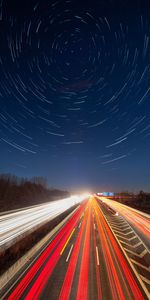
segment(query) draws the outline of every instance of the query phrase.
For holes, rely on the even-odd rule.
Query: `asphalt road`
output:
[[[8,248],[12,245],[24,235],[24,236],[36,228],[49,221],[53,219],[75,205],[80,203],[86,197],[83,195],[79,196],[72,196],[68,198],[63,199],[54,201],[47,203],[21,209],[10,211],[7,213],[1,213],[0,216],[0,252]]]
[[[52,300],[61,299],[59,300],[76,299],[81,300],[92,299],[118,300],[127,299],[149,299],[150,295],[150,284],[149,280],[150,276],[150,256],[149,249],[145,242],[147,238],[147,232],[141,230],[139,235],[139,229],[135,231],[136,224],[133,219],[134,227],[128,222],[127,213],[124,216],[117,213],[115,208],[110,208],[106,198],[105,201],[92,196],[88,200],[83,202],[80,206],[54,237],[29,269],[25,272],[23,276],[14,282],[8,283],[10,286],[2,297],[2,299],[16,300],[21,299],[25,299],[29,300],[38,299],[44,300],[48,299]],[[149,218],[140,215],[144,221],[144,226],[149,226]],[[129,214],[132,214],[132,210],[129,210]]]

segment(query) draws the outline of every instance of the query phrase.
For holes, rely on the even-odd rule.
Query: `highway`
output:
[[[87,196],[83,195],[79,195],[81,196],[75,195],[77,196],[73,196],[60,200],[52,201],[48,203],[43,204],[16,210],[12,212],[4,213],[0,214],[0,247],[1,251],[0,252],[9,247],[18,239],[23,235],[27,234],[39,226],[53,219],[68,209],[75,205],[80,203]]]
[[[54,236],[41,254],[36,257],[30,267],[28,265],[22,270],[22,274],[9,282],[3,293],[1,299],[16,300],[22,299],[31,300],[41,299],[60,300],[74,299],[81,300],[93,299],[116,300],[130,299],[141,300],[150,299],[150,254],[148,244],[144,243],[148,236],[148,231],[142,231],[141,227],[136,230],[137,224],[131,216],[132,214],[138,218],[142,218],[144,227],[149,228],[149,218],[127,207],[126,208],[126,213],[121,215],[115,207],[110,209],[109,203],[109,199],[101,199],[92,195],[88,199],[83,201],[78,208]],[[133,227],[128,218],[132,219]]]
[[[113,209],[125,218],[135,229],[139,234],[143,234],[143,238],[145,235],[147,243],[149,241],[150,243],[150,215],[147,214],[122,204],[115,201],[113,201],[105,197],[100,197],[99,199],[110,206]],[[149,246],[150,248],[150,244],[149,242]]]

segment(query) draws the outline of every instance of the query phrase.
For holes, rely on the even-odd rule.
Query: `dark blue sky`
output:
[[[132,191],[143,189],[150,191],[150,39],[150,6],[149,1],[117,1],[110,0],[100,1],[45,1],[14,1],[0,0],[0,7],[0,137],[0,173],[13,173],[20,176],[46,176],[50,185],[69,189],[124,190],[128,189]]]

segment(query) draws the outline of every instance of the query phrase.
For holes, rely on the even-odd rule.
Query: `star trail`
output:
[[[36,1],[14,1],[0,0],[0,128],[0,144],[1,154],[0,158],[1,172],[10,172],[22,176],[46,176],[50,185],[71,189],[82,188],[95,188],[116,190],[127,189],[133,190],[144,189],[149,190],[150,166],[150,41],[150,4],[145,1],[121,1],[117,0],[97,1],[72,1],[68,0],[58,1],[48,0]]]

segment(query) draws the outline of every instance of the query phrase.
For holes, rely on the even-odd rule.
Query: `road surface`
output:
[[[32,231],[36,228],[53,219],[75,205],[78,204],[85,199],[85,195],[81,195],[79,196],[73,196],[64,199],[53,201],[39,205],[34,206],[16,210],[16,211],[5,213],[0,214],[0,252],[7,248],[8,248],[24,235]]]
[[[149,249],[145,243],[146,236],[144,232],[139,236],[135,230],[128,221],[127,217],[120,215],[113,209],[96,197],[92,196],[88,200],[83,202],[70,218],[50,241],[48,245],[36,259],[30,267],[23,270],[21,276],[8,283],[7,290],[5,290],[1,299],[16,300],[21,299],[32,300],[30,299],[71,300],[102,299],[106,300],[139,299],[149,299],[150,295],[150,256]],[[149,219],[139,214],[144,220],[148,226]],[[129,209],[130,215],[133,211]],[[134,227],[137,227],[135,222]],[[144,236],[144,241],[141,237]]]

